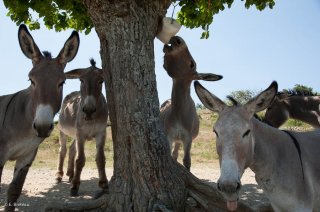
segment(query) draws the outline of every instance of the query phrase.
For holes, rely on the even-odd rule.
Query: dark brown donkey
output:
[[[303,96],[298,94],[294,94],[278,93],[275,98],[271,105],[267,109],[263,121],[272,126],[278,128],[283,124],[290,118],[296,119],[305,122],[309,124],[315,128],[320,128],[320,96]]]
[[[192,81],[195,80],[216,81],[222,79],[222,76],[208,73],[198,73],[196,70],[196,64],[189,51],[185,42],[181,37],[175,36],[170,39],[169,44],[164,46],[163,50],[165,54],[164,57],[164,67],[168,74],[173,80],[173,84],[171,97],[171,101],[169,100],[162,104],[160,110],[160,118],[164,127],[168,139],[170,143],[170,149],[175,141],[175,146],[172,155],[176,161],[178,157],[178,152],[182,141],[184,149],[184,153],[183,164],[189,171],[191,166],[191,160],[190,153],[192,141],[197,137],[199,130],[199,120],[196,111],[195,105],[190,95],[190,86]]]
[[[79,78],[81,82],[80,92],[77,91],[70,94],[64,99],[59,119],[60,129],[60,146],[58,168],[56,175],[57,182],[60,182],[63,176],[63,164],[67,151],[66,147],[67,135],[74,139],[69,151],[69,158],[67,171],[67,175],[72,183],[70,194],[72,196],[77,196],[80,184],[80,175],[85,163],[84,145],[86,140],[90,140],[95,137],[96,143],[96,160],[99,177],[99,185],[103,190],[97,194],[99,196],[108,189],[108,183],[105,171],[105,156],[104,151],[108,113],[106,100],[102,93],[102,84],[104,80],[102,70],[95,66],[95,62],[92,58],[90,67],[82,69],[76,69],[65,73],[68,80],[71,79]]]
[[[53,120],[54,116],[60,109],[62,99],[63,85],[65,80],[64,69],[67,63],[71,61],[77,54],[79,43],[79,38],[78,33],[74,31],[64,45],[57,58],[52,59],[50,53],[46,52],[43,56],[33,39],[25,25],[20,25],[18,33],[18,37],[21,49],[25,56],[32,60],[33,67],[29,74],[31,85],[26,89],[13,94],[0,97],[0,180],[3,168],[7,160],[16,160],[13,179],[9,186],[7,193],[7,203],[5,209],[7,211],[14,211],[14,206],[21,192],[28,171],[36,155],[39,145],[45,138],[49,136],[53,128]]]

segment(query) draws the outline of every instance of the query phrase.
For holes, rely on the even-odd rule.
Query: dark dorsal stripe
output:
[[[282,131],[286,133],[291,137],[291,139],[293,142],[298,152],[301,166],[303,179],[304,181],[304,172],[302,160],[301,153],[301,149],[299,144],[297,140],[293,135],[293,134],[288,131],[284,130]]]
[[[3,120],[2,124],[3,128],[5,125],[4,125],[6,118],[7,112],[10,105],[10,104],[14,98],[18,93],[20,93],[20,91],[13,94],[12,95],[9,101],[8,102],[7,107],[6,105],[6,110],[5,111]]]

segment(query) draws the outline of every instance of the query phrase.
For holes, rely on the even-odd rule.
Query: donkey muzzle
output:
[[[84,99],[84,103],[82,107],[82,111],[85,115],[87,120],[88,119],[91,119],[92,113],[93,115],[96,111],[96,99],[92,96],[88,96]]]
[[[43,125],[37,125],[34,121],[33,125],[33,129],[35,130],[37,136],[41,138],[44,138],[49,137],[54,127],[52,123],[50,124],[45,125],[41,124]]]
[[[54,127],[53,122],[53,111],[51,106],[49,105],[44,105],[40,104],[37,108],[34,120],[32,127],[38,137],[43,138],[49,137]]]
[[[241,188],[241,182],[239,181],[225,181],[221,182],[221,180],[218,180],[217,185],[218,190],[220,191],[226,200],[227,202],[227,206],[228,210],[233,211],[235,211],[237,208],[238,198],[238,194]]]

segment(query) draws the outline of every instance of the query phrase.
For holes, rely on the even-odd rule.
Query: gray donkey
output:
[[[219,189],[226,200],[228,209],[232,211],[236,210],[239,197],[239,192],[241,188],[241,178],[246,168],[250,168],[255,174],[255,178],[258,184],[263,190],[270,202],[274,211],[279,212],[305,212],[320,211],[320,167],[318,162],[320,157],[320,130],[305,132],[283,131],[268,125],[254,118],[254,114],[267,108],[272,102],[277,92],[277,83],[273,82],[268,88],[250,100],[244,106],[228,106],[224,102],[204,88],[199,82],[195,82],[196,93],[204,105],[209,109],[219,114],[219,117],[214,126],[213,130],[216,135],[216,147],[219,158],[221,175],[217,183],[217,188]]]
[[[80,93],[79,91],[73,92],[66,96],[63,103],[59,119],[60,129],[60,144],[58,168],[56,175],[57,182],[61,182],[64,173],[63,170],[63,165],[67,150],[66,147],[67,136],[71,137],[74,139],[69,151],[69,158],[67,172],[67,176],[69,176],[69,180],[72,184],[70,194],[72,196],[77,196],[80,184],[80,178],[81,172],[85,164],[85,158],[84,147],[85,141],[95,138],[96,142],[96,160],[99,176],[99,185],[103,190],[99,193],[97,197],[108,190],[108,182],[105,171],[105,157],[104,150],[106,135],[106,131],[108,115],[107,104],[105,98],[102,93],[102,85],[104,80],[102,70],[95,66],[95,61],[91,59],[91,66],[83,69],[76,69],[65,73],[68,80],[71,79],[79,78],[81,82]]]
[[[32,69],[29,73],[29,79],[31,83],[29,87],[14,94],[2,96],[0,98],[0,184],[2,171],[7,160],[16,160],[13,179],[9,186],[7,193],[7,203],[5,209],[7,211],[14,211],[14,206],[21,192],[28,171],[37,153],[38,148],[40,144],[45,138],[49,136],[53,128],[53,120],[54,116],[60,109],[62,99],[63,85],[66,78],[64,73],[64,69],[67,63],[71,61],[77,54],[79,43],[79,38],[78,33],[74,31],[64,45],[57,58],[51,58],[51,53],[45,52],[43,56],[25,25],[20,25],[18,33],[18,37],[21,49],[25,56],[32,60],[33,65]]]
[[[175,141],[175,146],[172,155],[176,161],[178,157],[178,152],[182,141],[184,149],[184,153],[183,164],[189,171],[191,166],[191,160],[190,153],[192,141],[197,137],[199,130],[199,121],[194,102],[190,95],[190,86],[192,81],[195,80],[216,81],[222,79],[222,76],[208,73],[198,73],[196,69],[196,63],[192,57],[185,42],[181,37],[176,36],[171,38],[168,45],[166,44],[163,49],[164,53],[164,67],[168,74],[173,80],[173,84],[171,97],[171,101],[169,100],[162,104],[160,110],[160,118],[170,143],[170,149]]]

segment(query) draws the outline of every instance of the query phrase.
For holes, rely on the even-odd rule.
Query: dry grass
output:
[[[204,166],[209,165],[213,163],[216,164],[218,160],[218,156],[216,151],[215,142],[215,136],[212,131],[212,127],[214,123],[217,119],[217,114],[213,113],[206,109],[200,109],[198,113],[200,120],[200,129],[198,137],[193,141],[191,152],[192,166]],[[54,131],[49,138],[45,139],[45,141],[40,145],[37,156],[32,166],[36,168],[43,168],[56,169],[58,156],[59,146],[59,138],[58,127],[55,127]],[[86,167],[91,168],[95,168],[95,153],[96,153],[94,141],[88,141],[85,146],[86,162]],[[113,148],[111,132],[111,127],[107,127],[107,137],[105,149],[107,167],[113,167]],[[293,120],[290,120],[281,128],[301,131],[313,129],[310,126],[301,122]],[[178,161],[182,164],[183,153],[180,149]],[[5,167],[14,167],[14,162],[8,162]],[[69,147],[71,143],[71,138],[66,145]]]

